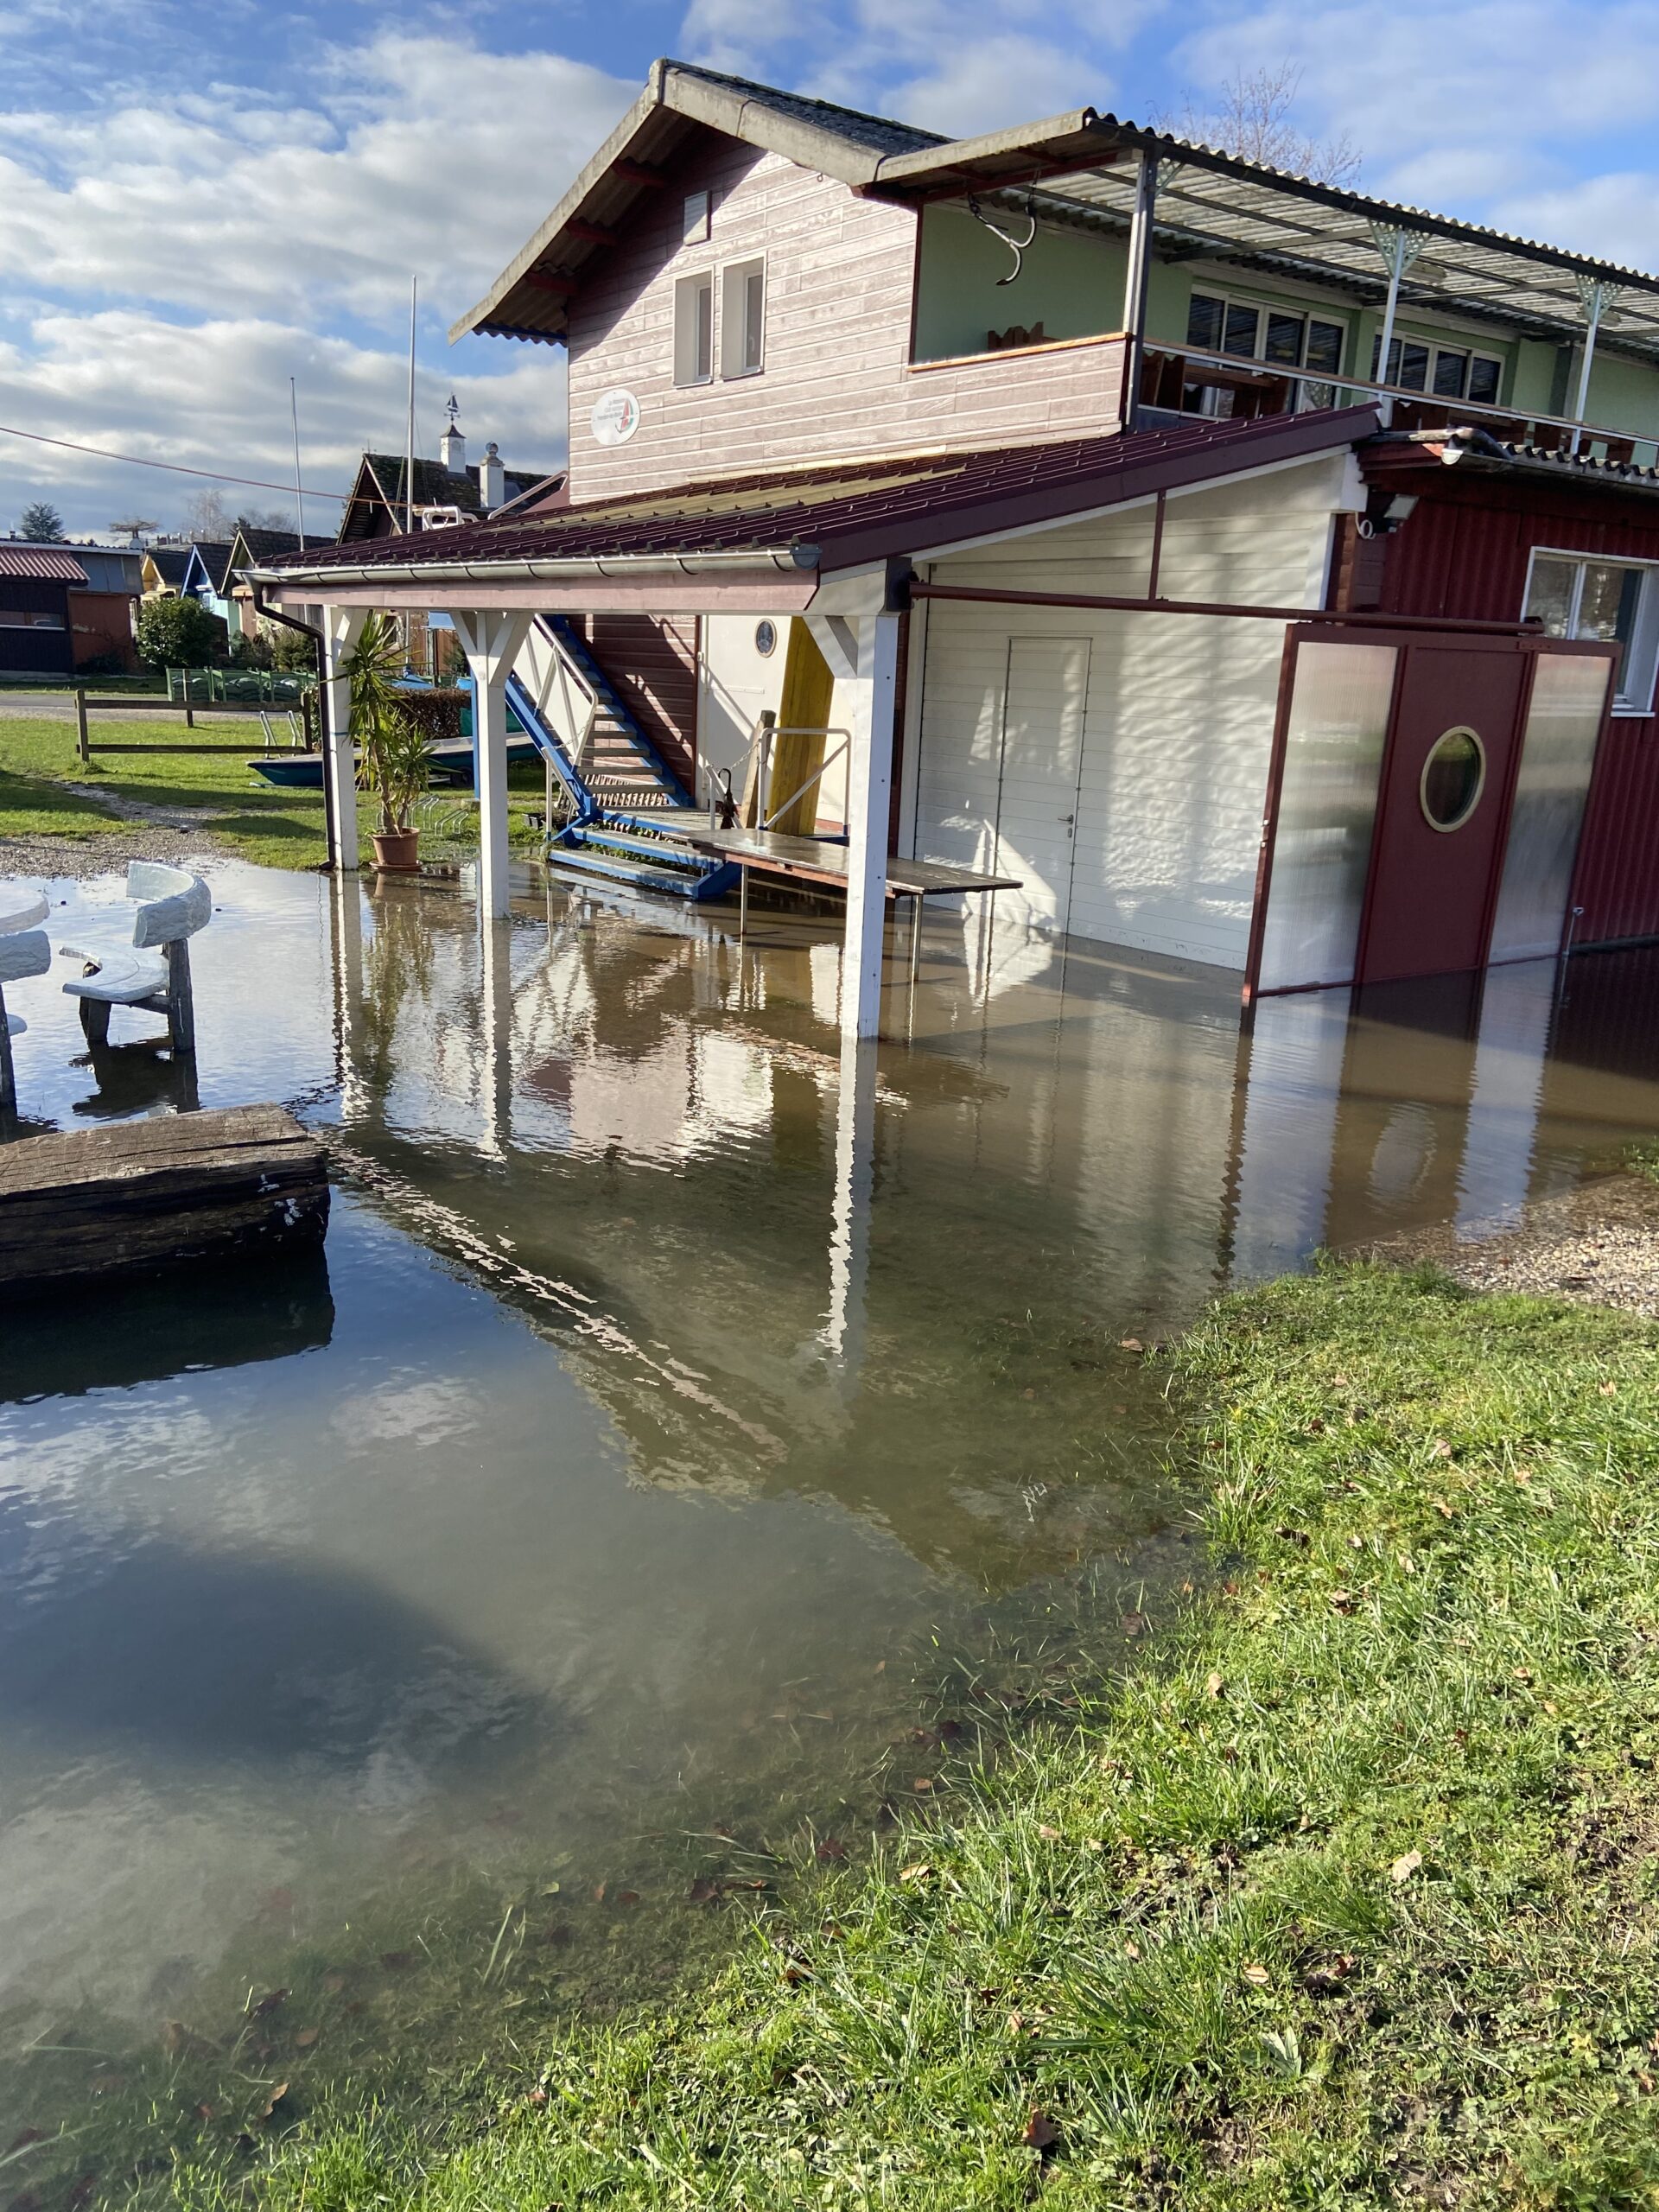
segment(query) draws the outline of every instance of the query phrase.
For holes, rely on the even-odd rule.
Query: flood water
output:
[[[1130,1348],[1174,1329],[1219,1287],[1414,1224],[1497,1221],[1659,1127],[1659,956],[1597,956],[1383,992],[1274,1000],[1243,1020],[1234,978],[938,913],[915,950],[897,925],[882,1046],[842,1054],[835,923],[755,910],[741,948],[730,917],[607,899],[524,871],[512,920],[481,928],[466,887],[353,885],[216,866],[214,921],[194,945],[200,1048],[194,1076],[142,1049],[89,1064],[59,976],[10,988],[25,1129],[258,1099],[290,1101],[334,1146],[338,1186],[324,1262],[14,1312],[0,1340],[0,2082],[28,2105],[49,2049],[53,2095],[243,1975],[285,1980],[284,1951],[418,1919],[436,1881],[497,1901],[552,1894],[554,1868],[651,1887],[652,1839],[715,1819],[861,1817],[873,1771],[895,1796],[925,1780],[930,1749],[905,1749],[917,1669],[972,1650],[991,1607],[1040,1606],[1052,1580],[1096,1558],[1155,1576],[1181,1506],[1161,1478],[1162,1383]],[[117,880],[53,885],[54,943],[111,934],[124,902]],[[117,1014],[118,1040],[154,1025]]]

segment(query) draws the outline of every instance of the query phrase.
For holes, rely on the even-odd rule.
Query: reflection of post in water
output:
[[[848,1387],[856,1384],[864,1351],[871,1198],[873,1192],[876,1070],[876,1039],[842,1034],[836,1122],[836,1173],[830,1253],[830,1307],[822,1340]]]
[[[335,1065],[343,1120],[347,1125],[361,1118],[365,1103],[358,1068],[361,1040],[363,1003],[363,948],[361,891],[357,874],[335,874],[328,880]]]

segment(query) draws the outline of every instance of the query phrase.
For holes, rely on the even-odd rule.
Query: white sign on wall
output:
[[[594,440],[603,446],[617,446],[631,439],[638,429],[640,418],[639,402],[631,391],[620,387],[604,391],[593,405],[590,418]]]

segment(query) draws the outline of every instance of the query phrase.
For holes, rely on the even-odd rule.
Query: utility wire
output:
[[[145,467],[247,487],[267,489],[293,494],[299,486],[251,479],[213,471],[121,454],[6,425],[0,425],[0,433],[129,465]],[[350,494],[321,492],[312,487],[308,496],[323,499],[345,500]]]

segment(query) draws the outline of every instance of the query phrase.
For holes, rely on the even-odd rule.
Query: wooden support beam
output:
[[[660,188],[668,183],[666,172],[657,167],[624,157],[612,163],[612,174],[622,181],[646,188]]]
[[[611,227],[594,223],[582,217],[571,217],[563,226],[564,232],[569,236],[580,241],[604,246],[613,246],[618,243],[619,234]]]
[[[329,1198],[322,1147],[288,1112],[273,1104],[153,1117],[18,1141],[0,1148],[0,1291],[240,1256],[261,1258],[279,1248],[315,1246],[326,1233]]]
[[[520,281],[531,288],[560,298],[567,298],[574,295],[579,288],[576,278],[566,272],[531,268]]]

